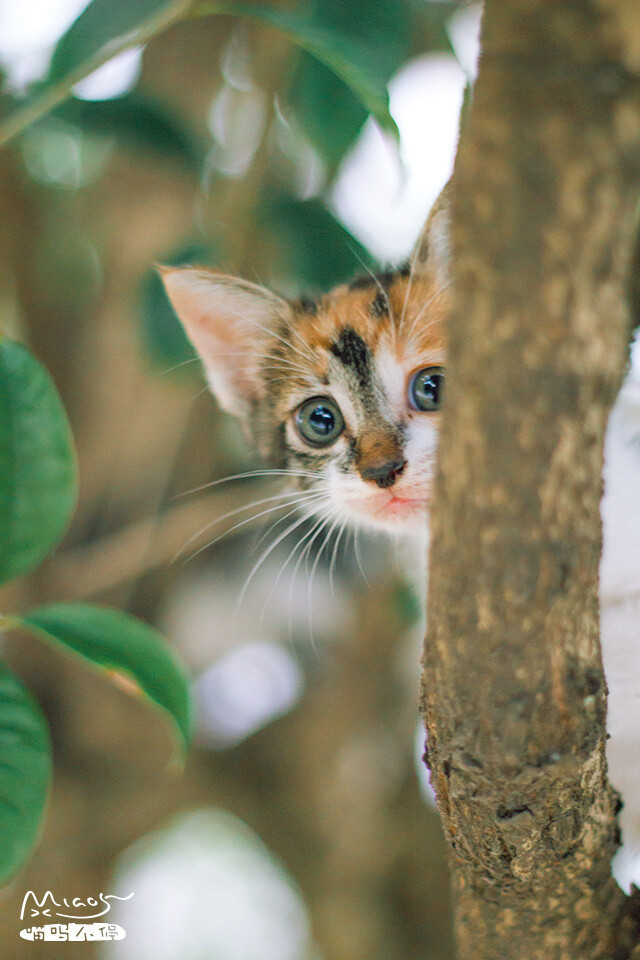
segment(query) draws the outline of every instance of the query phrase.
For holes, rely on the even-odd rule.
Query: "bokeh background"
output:
[[[162,291],[153,264],[196,262],[245,276],[290,295],[317,293],[374,265],[398,263],[408,255],[432,202],[451,173],[464,88],[476,65],[479,6],[450,0],[324,0],[309,8],[315,17],[369,43],[389,81],[390,109],[402,135],[399,149],[385,138],[344,83],[273,29],[229,17],[211,17],[173,26],[142,48],[130,50],[79,84],[72,97],[0,152],[0,327],[31,347],[55,379],[72,423],[80,465],[80,504],[63,545],[34,574],[2,591],[3,611],[67,598],[116,605],[158,626],[181,654],[194,678],[196,741],[185,770],[172,767],[170,731],[155,712],[113,684],[30,637],[9,638],[3,654],[43,705],[55,739],[55,784],[43,838],[30,864],[0,896],[0,941],[3,960],[45,956],[135,960],[445,960],[452,955],[444,846],[421,763],[417,702],[420,647],[419,607],[399,544],[397,561],[386,541],[364,536],[314,541],[304,525],[262,557],[283,531],[285,510],[268,512],[281,485],[272,478],[222,479],[260,469],[234,422],[217,409]],[[5,99],[39,83],[57,41],[84,6],[83,0],[3,0],[0,4],[0,71]],[[64,897],[134,893],[111,914],[127,929],[127,939],[113,945],[35,944],[19,939],[21,901],[28,889]]]

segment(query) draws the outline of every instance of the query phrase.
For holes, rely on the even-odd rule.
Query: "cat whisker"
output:
[[[314,542],[327,526],[334,515],[335,518],[319,548],[315,557],[308,583],[307,595],[309,622],[309,638],[313,644],[313,619],[312,596],[313,581],[321,557],[335,527],[339,521],[339,511],[337,507],[325,518],[317,533],[310,541],[308,545],[310,549]]]
[[[257,514],[253,514],[233,526],[202,546],[186,559],[191,560],[197,556],[202,552],[212,546],[224,537],[229,535],[245,525],[274,512],[292,506],[310,502],[315,498],[320,496],[314,492],[309,492],[305,495],[301,496],[297,499],[282,503],[277,504]],[[191,542],[216,523],[221,522],[223,518],[217,518],[208,524],[188,541]],[[184,551],[188,545],[187,543],[176,556],[174,562]],[[248,508],[244,507],[232,512],[232,515]],[[253,504],[254,507],[259,504]]]
[[[308,369],[299,364],[288,359],[274,354],[260,354],[252,352],[251,358],[272,361],[275,363],[288,366],[302,373],[308,374]],[[215,355],[219,358],[223,357],[228,358],[237,357],[246,358],[246,352],[220,352]],[[264,367],[261,369],[279,369],[279,367]]]
[[[176,370],[194,362],[201,362],[199,356],[195,356],[175,364],[166,369],[161,371],[160,375],[163,376],[170,374]]]
[[[284,491],[278,494],[242,505],[223,515],[214,517],[211,521],[201,528],[188,539],[181,549],[180,553],[208,529],[218,523],[220,523],[236,515],[251,509],[253,507],[258,507],[270,502],[295,497],[300,495],[300,491]]]
[[[359,536],[360,528],[356,525],[354,532],[354,551],[356,558],[356,562],[360,573],[367,587],[371,589],[370,585],[363,568],[359,544]]]
[[[263,606],[260,619],[260,625],[263,623],[266,610],[281,577],[289,563],[293,558],[297,550],[308,536],[310,534],[306,534],[303,538],[296,543],[285,560],[276,576],[268,597]],[[291,608],[289,608],[289,612],[291,613]]]
[[[250,572],[247,578],[237,601],[234,616],[234,630],[237,623],[237,618],[249,586],[257,572],[266,560],[287,535],[288,535],[304,523],[310,515],[305,513],[295,521],[275,538],[261,556]],[[323,500],[326,495],[322,494],[317,498]]]
[[[210,390],[208,386],[204,386],[195,393],[191,398],[191,402],[192,404],[198,399],[205,394],[210,393]]]
[[[273,331],[254,320],[248,317],[240,311],[229,311],[230,313],[242,318],[244,322],[248,323],[258,328],[269,337],[277,340],[295,352],[306,360],[311,360],[313,363],[315,359],[309,349],[303,352],[290,342]]]
[[[418,262],[422,242],[426,228],[426,223],[422,229],[416,242],[413,254],[410,262],[409,275],[398,326],[399,331],[402,331],[405,319],[410,293]]]
[[[293,570],[290,583],[288,599],[289,619],[289,635],[292,636],[292,617],[293,593],[299,569],[304,558],[310,546],[309,539],[315,532],[320,527],[326,522],[326,518],[322,515],[311,528],[301,539],[296,546],[294,551],[300,548],[301,551]],[[306,540],[307,545],[301,549]],[[326,501],[329,502],[329,497]]]
[[[294,513],[298,512],[298,506],[296,505],[292,511],[277,519],[272,523],[263,531],[254,547],[252,549],[252,553],[255,553],[264,541],[273,533],[274,533],[279,524],[284,522]],[[320,495],[320,491],[314,491],[319,495]]]
[[[425,303],[412,321],[409,331],[410,336],[425,312],[444,291],[451,285],[450,279],[440,286],[434,295]],[[440,318],[431,321],[429,325],[424,329],[428,329],[433,323],[440,322]]]
[[[335,595],[334,583],[334,579],[333,575],[338,552],[339,545],[348,523],[348,518],[345,518],[336,537],[332,553],[329,569],[329,577],[330,587],[332,595]]]
[[[172,499],[174,500],[206,490],[218,485],[229,482],[243,479],[278,476],[308,478],[318,480],[317,475],[309,472],[295,471],[287,469],[260,469],[262,470],[250,471],[226,477],[220,478],[215,480],[175,495]]]
[[[314,355],[308,344],[295,326],[288,322],[287,324],[287,328],[293,338],[303,346],[303,354],[313,362],[317,359]]]
[[[393,314],[390,299],[388,293],[382,284],[379,279],[353,246],[349,244],[350,249],[363,268],[371,277],[385,301],[388,313],[391,320],[393,320]],[[392,328],[394,328],[392,323]]]

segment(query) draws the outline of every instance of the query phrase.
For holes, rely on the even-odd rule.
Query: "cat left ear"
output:
[[[275,326],[290,315],[289,305],[282,299],[264,288],[241,279],[192,268],[158,267],[166,292],[188,336],[203,362],[210,386],[223,408],[240,417],[246,417],[260,390],[259,356],[264,353]]]

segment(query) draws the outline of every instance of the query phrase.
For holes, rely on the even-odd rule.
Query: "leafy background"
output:
[[[43,711],[51,731],[55,772],[48,819],[35,855],[1,900],[0,925],[3,958],[32,957],[34,945],[18,938],[20,903],[28,888],[73,897],[134,886],[134,897],[121,907],[128,940],[104,949],[87,944],[82,956],[303,960],[447,958],[451,951],[443,845],[437,819],[419,786],[414,755],[418,646],[409,636],[416,602],[381,545],[361,543],[362,563],[375,591],[362,578],[352,542],[338,550],[332,585],[328,575],[333,543],[317,563],[313,591],[304,565],[277,578],[293,542],[255,577],[234,625],[234,604],[260,551],[261,524],[242,511],[190,540],[206,523],[278,491],[258,478],[184,492],[257,466],[234,425],[215,408],[151,266],[155,263],[200,262],[258,279],[291,294],[320,291],[376,263],[373,255],[336,216],[329,196],[372,111],[392,142],[396,132],[387,108],[385,85],[405,64],[424,54],[451,55],[449,20],[462,3],[422,0],[366,0],[254,4],[95,0],[58,43],[47,69],[25,92],[5,84],[0,103],[0,214],[5,241],[0,250],[0,330],[28,347],[50,372],[67,411],[77,448],[80,497],[63,545],[29,575],[1,585],[0,610],[30,622],[32,633],[12,632],[3,639],[5,661],[30,694],[15,694],[20,710]],[[163,632],[195,678],[196,742],[185,770],[176,772],[173,732],[118,675],[87,672],[75,651],[78,613],[68,600],[124,610]],[[91,101],[73,93],[74,84],[116,49],[127,32],[146,46],[134,88],[117,97]],[[179,943],[168,937],[153,894],[160,877],[166,888],[182,890],[196,912],[182,917]],[[184,938],[206,915],[212,918],[201,942]],[[78,956],[75,945],[56,944],[57,956]],[[80,637],[86,645],[101,625],[93,620]],[[34,782],[49,778],[45,762],[33,767]],[[70,650],[43,642],[51,630]]]

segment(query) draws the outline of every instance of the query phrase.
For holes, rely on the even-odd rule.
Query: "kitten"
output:
[[[411,268],[368,276],[337,288],[318,301],[288,302],[268,291],[245,281],[192,269],[161,269],[168,296],[203,361],[210,386],[223,407],[241,419],[260,453],[275,467],[287,470],[298,487],[325,493],[322,509],[335,511],[356,521],[394,530],[426,525],[444,384],[445,320],[449,308],[447,284],[436,258],[419,250]],[[435,235],[430,250],[438,250],[433,217],[427,230]]]
[[[259,452],[303,491],[307,509],[363,525],[404,532],[425,541],[442,399],[445,387],[446,319],[451,306],[448,288],[448,216],[446,190],[430,215],[410,266],[355,280],[314,301],[289,302],[263,288],[246,281],[191,268],[161,269],[166,291],[203,363],[210,386],[222,406],[241,420]],[[605,447],[604,547],[601,568],[601,626],[604,662],[610,694],[608,756],[612,783],[622,792],[625,803],[621,819],[625,847],[618,856],[617,878],[624,885],[640,879],[640,859],[628,852],[640,847],[640,644],[636,640],[640,592],[640,384],[628,378],[612,414]]]

